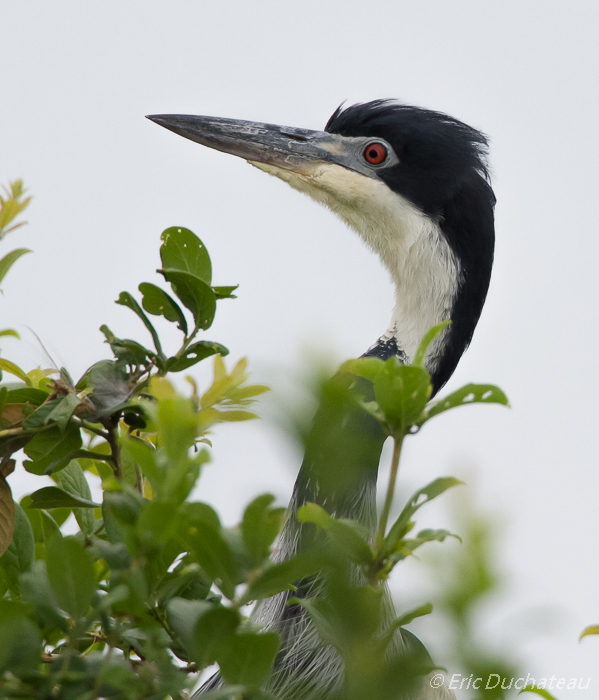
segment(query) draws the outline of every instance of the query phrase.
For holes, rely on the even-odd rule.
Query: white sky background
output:
[[[599,638],[576,642],[582,627],[598,621],[599,481],[596,452],[597,320],[599,232],[597,224],[598,92],[597,32],[599,7],[595,2],[259,2],[85,2],[22,3],[3,0],[1,8],[0,182],[22,176],[35,197],[27,215],[29,226],[7,239],[0,253],[25,245],[36,252],[20,260],[4,282],[0,326],[31,326],[56,358],[77,377],[93,362],[108,356],[98,327],[106,322],[116,334],[147,340],[133,313],[113,303],[122,289],[134,291],[141,281],[157,282],[159,234],[168,225],[187,225],[208,244],[218,284],[240,283],[239,300],[220,303],[216,323],[205,336],[229,346],[232,358],[248,355],[255,378],[280,388],[271,401],[284,401],[283,376],[306,367],[306,349],[337,361],[359,355],[386,329],[392,306],[392,286],[377,260],[335,216],[239,159],[202,148],[143,119],[146,113],[210,114],[321,129],[339,102],[391,97],[449,113],[489,133],[496,196],[497,254],[490,294],[474,340],[447,389],[472,381],[497,382],[509,395],[513,408],[478,407],[459,410],[431,424],[407,447],[401,475],[404,496],[439,475],[465,476],[483,508],[502,523],[501,556],[507,582],[504,597],[487,611],[484,633],[519,654],[532,676],[593,677],[589,692],[559,690],[558,698],[594,697],[599,687]],[[253,423],[217,431],[214,457],[197,497],[215,502],[226,521],[233,522],[251,496],[267,489],[287,500],[301,456],[270,423]],[[397,572],[400,608],[423,601],[418,563]],[[3,355],[29,367],[46,362],[30,335],[26,342],[2,341]],[[418,524],[440,527],[448,525],[446,510],[431,506]],[[18,496],[38,486],[21,471],[10,478]],[[435,650],[434,620],[412,627]]]

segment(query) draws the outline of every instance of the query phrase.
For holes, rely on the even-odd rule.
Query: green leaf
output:
[[[299,554],[291,559],[275,564],[270,565],[252,580],[241,601],[245,604],[253,600],[258,600],[270,597],[286,590],[293,589],[295,584],[300,580],[317,574],[330,563],[324,554],[318,554],[305,552]]]
[[[210,259],[207,249],[198,237],[188,229],[181,227],[170,227],[161,234],[162,245],[160,251],[163,267],[190,273],[210,285],[212,272]]]
[[[55,596],[48,579],[45,561],[39,560],[34,562],[32,570],[21,575],[21,588],[23,601],[33,606],[37,617],[42,626],[51,626],[63,631],[67,629],[66,621],[60,610]]]
[[[59,473],[58,479],[62,489],[76,498],[80,498],[89,503],[93,503],[90,487],[80,465],[77,461],[73,460]],[[90,506],[82,508],[74,507],[73,512],[78,523],[82,531],[89,536],[94,532],[95,524],[95,519],[93,510],[92,511]]]
[[[229,351],[226,347],[217,343],[209,341],[200,341],[191,345],[179,356],[172,357],[167,360],[166,366],[166,370],[170,372],[179,372],[192,366],[204,359],[213,355],[218,354],[224,356],[228,355]]]
[[[19,334],[16,330],[12,329],[4,329],[0,330],[0,337],[14,337],[18,339],[20,339],[20,335]]]
[[[142,365],[147,366],[152,358],[156,358],[155,352],[149,350],[134,340],[117,338],[106,325],[102,325],[99,330],[106,336],[106,341],[110,346],[116,358],[127,365],[135,367]]]
[[[81,402],[78,396],[70,393],[64,396],[46,403],[42,405],[23,421],[23,427],[27,429],[31,429],[52,423],[56,423],[63,431],[66,428],[67,424],[77,407]]]
[[[299,522],[311,522],[327,532],[327,534],[340,549],[346,553],[355,562],[362,565],[368,565],[372,559],[372,552],[368,543],[368,530],[355,521],[347,520],[338,520],[332,517],[321,507],[313,503],[307,503],[298,509],[297,518]]]
[[[213,287],[213,290],[217,299],[238,298],[233,293],[237,288],[238,290],[239,285],[232,286],[217,286]]]
[[[197,328],[205,330],[212,325],[216,309],[216,298],[212,288],[198,277],[190,273],[171,269],[157,270],[172,286],[174,292],[184,305],[192,314]]]
[[[380,639],[382,648],[382,653],[386,653],[386,649],[392,641],[395,634],[398,629],[407,625],[415,619],[430,614],[433,609],[432,603],[427,603],[398,617],[390,623],[390,624],[385,630]]]
[[[183,598],[175,597],[170,600],[167,605],[167,617],[170,627],[175,631],[188,653],[189,653],[193,646],[193,641],[194,629],[201,615],[215,608],[214,604],[201,600],[188,600]]]
[[[496,386],[488,384],[468,384],[436,402],[432,403],[425,413],[422,421],[418,421],[421,426],[427,420],[448,410],[459,406],[477,403],[491,403],[509,406],[509,402],[504,392]]]
[[[181,309],[174,299],[160,288],[150,283],[141,283],[138,288],[142,295],[142,306],[148,313],[159,316],[164,316],[168,321],[177,323],[180,330],[187,335],[188,329],[186,319]]]
[[[239,614],[232,609],[219,606],[202,614],[196,623],[193,632],[193,639],[190,651],[191,658],[195,661],[199,668],[203,668],[217,661],[221,649],[228,646],[240,621]]]
[[[254,499],[245,510],[241,526],[241,530],[246,549],[255,565],[259,565],[268,555],[270,548],[281,528],[285,513],[285,508],[270,508],[276,497],[270,494],[264,494]]]
[[[121,292],[116,303],[122,305],[131,309],[142,321],[151,335],[157,352],[161,356],[163,355],[161,345],[157,333],[152,324],[140,306],[130,293],[126,292]]]
[[[383,368],[376,377],[374,381],[374,392],[378,404],[384,413],[387,421],[395,428],[404,430],[420,418],[430,397],[432,390],[429,373],[424,368],[400,364],[396,357],[392,357],[384,363]]]
[[[594,635],[599,635],[599,625],[593,625],[586,627],[581,634],[579,638],[579,641],[583,639],[585,636]]]
[[[407,533],[412,515],[421,507],[441,494],[450,488],[459,485],[465,483],[452,477],[444,477],[437,479],[415,493],[403,509],[400,515],[391,528],[384,541],[382,551],[385,556],[392,553],[403,536]]]
[[[33,532],[30,522],[20,505],[15,504],[15,524],[12,541],[7,550],[0,559],[0,566],[10,590],[18,594],[20,590],[19,583],[19,576],[30,569],[34,561],[35,553],[35,544]]]
[[[399,616],[392,624],[396,628],[405,626],[415,619],[432,613],[433,607],[431,603],[427,603]]]
[[[218,586],[227,598],[233,599],[235,591],[235,585],[240,581],[240,571],[231,549],[219,531],[204,523],[196,522],[191,528],[187,540],[199,564]]]
[[[82,617],[86,614],[96,589],[93,566],[90,558],[80,543],[72,537],[52,538],[47,542],[47,571],[49,580],[59,605],[74,619]]]
[[[35,670],[41,653],[41,649],[39,633],[33,622],[27,618],[25,607],[12,601],[0,601],[0,674],[9,671],[17,676],[22,672]]]
[[[13,264],[22,256],[28,253],[30,253],[33,251],[26,249],[15,249],[9,253],[0,260],[0,284]]]
[[[533,685],[529,685],[519,691],[518,695],[526,692],[530,693],[534,693],[542,697],[546,700],[557,700],[554,696],[544,689],[538,688]]]
[[[34,406],[40,406],[49,397],[49,392],[30,387],[23,387],[20,388],[9,390],[7,394],[5,404],[24,403],[28,403]]]
[[[68,492],[61,488],[54,486],[44,487],[31,494],[32,503],[27,507],[35,509],[68,508],[94,508],[101,507],[101,505],[81,496]]]
[[[70,422],[64,431],[57,426],[35,434],[29,443],[25,446],[24,451],[31,461],[24,461],[24,468],[31,473],[42,475],[52,465],[55,470],[66,465],[70,459],[71,453],[81,448],[82,442],[79,428]]]
[[[259,634],[253,633],[247,633],[235,635],[219,655],[218,659],[222,675],[227,683],[247,685],[256,687],[261,685],[267,678],[272,668],[279,646],[279,639],[278,634],[272,632]]]
[[[444,321],[432,327],[426,332],[421,341],[415,354],[412,364],[415,366],[425,369],[425,359],[426,353],[433,341],[450,323],[450,321]]]
[[[31,386],[31,381],[25,372],[14,363],[5,359],[0,358],[0,370],[7,372],[17,377],[23,381],[29,386]]]

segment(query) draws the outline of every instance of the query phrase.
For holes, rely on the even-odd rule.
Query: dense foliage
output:
[[[116,300],[140,318],[152,341],[151,347],[117,336],[106,326],[100,327],[114,357],[94,364],[75,382],[65,369],[23,369],[9,359],[0,359],[4,379],[0,391],[0,697],[71,699],[109,697],[118,700],[183,697],[197,682],[199,672],[217,662],[225,684],[209,697],[269,698],[262,689],[278,652],[278,634],[257,627],[247,618],[248,605],[290,588],[300,579],[317,575],[324,581],[319,597],[293,600],[308,611],[324,643],[333,645],[346,661],[345,699],[401,697],[417,676],[432,670],[415,655],[396,659],[384,654],[396,629],[433,610],[429,603],[404,613],[382,628],[383,585],[396,565],[425,544],[452,536],[446,529],[413,531],[418,509],[460,481],[442,477],[416,492],[393,523],[389,523],[402,442],[448,409],[476,402],[507,404],[505,395],[493,385],[471,385],[431,403],[431,383],[423,362],[426,350],[443,326],[430,329],[411,366],[370,358],[347,362],[320,390],[330,403],[349,402],[376,419],[394,442],[391,477],[375,538],[358,522],[336,519],[315,503],[303,506],[296,517],[318,530],[312,547],[287,562],[271,563],[271,550],[283,523],[284,512],[267,493],[249,502],[237,527],[226,528],[211,505],[191,500],[193,491],[210,456],[209,433],[217,423],[253,419],[249,406],[267,387],[250,384],[244,359],[228,370],[223,359],[228,349],[202,336],[211,326],[219,303],[234,297],[235,287],[213,287],[211,260],[203,243],[188,229],[173,226],[161,234],[160,273],[172,293],[153,283],[139,284],[140,301],[127,291]],[[469,608],[494,587],[494,575],[486,554],[484,526],[470,523],[473,546],[445,567],[456,574],[442,602],[458,641],[458,662],[468,672],[513,674],[515,669],[468,641]],[[189,396],[178,394],[167,375],[185,371],[213,356],[214,382],[202,393],[191,376]],[[21,183],[15,183],[2,201],[0,238],[27,203]],[[31,476],[32,494],[14,504],[7,481],[22,449],[22,466]],[[182,333],[180,350],[168,358],[150,316],[162,316]],[[90,473],[101,478],[102,498],[95,503],[87,480]],[[25,250],[19,249],[0,260],[0,281],[10,266]],[[357,376],[370,382],[375,393],[367,401],[357,388]],[[60,528],[72,512],[79,531],[66,537]],[[55,485],[34,487],[41,476],[51,477]],[[498,688],[487,697],[505,697]]]

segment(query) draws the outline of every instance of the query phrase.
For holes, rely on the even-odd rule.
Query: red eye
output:
[[[388,153],[387,147],[380,143],[375,142],[370,144],[365,148],[364,153],[364,157],[368,163],[375,165],[381,164],[386,160]]]

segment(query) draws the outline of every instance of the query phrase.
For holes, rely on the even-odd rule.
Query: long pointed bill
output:
[[[268,164],[303,174],[308,174],[317,163],[333,163],[355,170],[355,145],[353,140],[325,132],[246,121],[205,116],[177,115],[151,115],[147,118],[179,135],[208,147],[243,158],[249,161]]]

